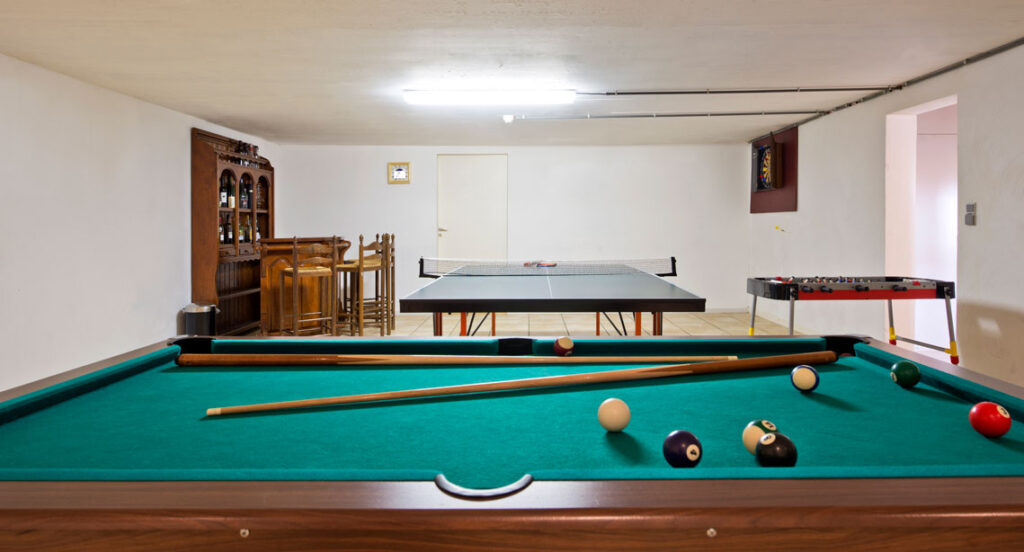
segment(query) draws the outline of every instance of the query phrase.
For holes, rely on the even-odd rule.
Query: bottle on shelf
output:
[[[261,238],[258,221],[258,217],[255,222],[255,241],[259,241]]]
[[[223,215],[219,219],[219,243],[223,244],[225,241],[225,229]]]
[[[235,189],[234,182],[230,181],[228,185],[228,190],[227,207],[234,208],[236,200],[235,193]]]
[[[261,176],[258,182],[256,192],[257,193],[256,200],[256,205],[258,209],[262,209],[264,210],[268,208],[267,196],[269,191],[269,184],[266,178]]]
[[[250,179],[247,178],[243,181],[240,199],[240,207],[243,209],[249,209],[251,202],[250,200],[252,192],[252,187]]]
[[[227,207],[228,201],[228,185],[227,181],[229,178],[229,173],[225,172],[221,175],[219,193],[220,207]]]

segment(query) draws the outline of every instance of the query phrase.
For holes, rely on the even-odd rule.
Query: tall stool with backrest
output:
[[[353,276],[352,290],[355,328],[359,335],[363,335],[367,318],[380,325],[380,335],[385,335],[386,327],[381,290],[381,275],[384,264],[384,253],[385,249],[379,235],[370,244],[364,244],[364,236],[360,235],[359,251],[356,272]],[[374,291],[372,297],[367,297],[364,278],[367,273],[374,273]]]
[[[387,294],[389,334],[395,329],[395,297],[394,293],[395,279],[395,235],[392,233],[387,235],[388,250],[386,262],[387,276],[387,286],[388,284]]]
[[[297,336],[304,331],[319,331],[319,333],[335,333],[337,324],[336,303],[335,267],[337,263],[337,238],[333,236],[329,243],[313,243],[301,246],[295,236],[292,248],[292,265],[280,270],[279,303],[279,310],[282,314],[282,333],[288,332],[284,319],[284,296],[287,285],[286,280],[290,278],[292,299],[291,312],[291,334]],[[317,279],[320,287],[319,311],[302,312],[302,283],[303,279]],[[303,328],[302,325],[311,323],[318,323],[312,328]]]
[[[351,335],[355,333],[355,324],[354,295],[353,291],[354,285],[354,275],[358,273],[358,259],[345,259],[345,255],[353,243],[340,237],[336,243],[337,255],[337,261],[335,266],[336,278],[336,286],[341,288],[336,294],[337,299],[336,314],[338,321],[337,331],[342,332],[347,329]]]

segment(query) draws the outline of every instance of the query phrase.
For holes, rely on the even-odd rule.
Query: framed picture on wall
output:
[[[388,164],[388,184],[409,184],[411,180],[410,171],[410,162],[393,162]]]

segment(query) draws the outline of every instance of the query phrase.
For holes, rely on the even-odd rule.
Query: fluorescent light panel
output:
[[[404,98],[407,103],[414,105],[461,105],[465,106],[480,105],[536,105],[569,104],[574,102],[576,94],[575,90],[404,90]]]

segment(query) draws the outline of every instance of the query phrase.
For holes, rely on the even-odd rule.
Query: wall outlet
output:
[[[976,226],[976,203],[966,203],[966,213],[964,219],[965,225],[970,226]]]

